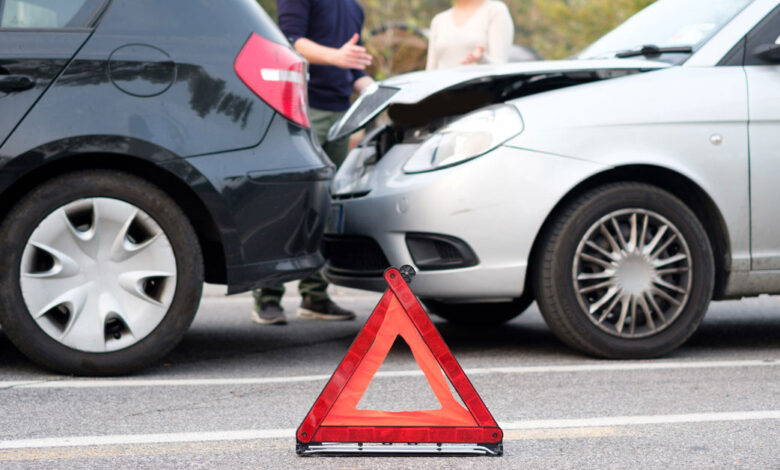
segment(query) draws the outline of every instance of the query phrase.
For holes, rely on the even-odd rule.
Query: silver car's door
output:
[[[780,6],[769,15],[748,35],[745,50],[745,70],[748,83],[751,192],[752,266],[753,270],[773,270],[780,269],[780,49],[774,51],[775,58],[771,57],[774,44],[780,47]],[[759,53],[763,50],[763,58]]]

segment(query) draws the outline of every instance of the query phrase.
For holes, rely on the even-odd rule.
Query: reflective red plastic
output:
[[[244,83],[271,107],[293,122],[307,128],[311,127],[307,110],[306,73],[306,64],[302,58],[289,48],[264,38],[254,32],[241,50],[234,63],[235,72]]]
[[[389,269],[384,276],[390,286],[295,434],[300,443],[477,443],[492,444],[501,442],[503,434],[481,399],[397,269]],[[441,405],[441,409],[397,412],[357,409],[357,405],[398,335],[402,337],[407,343]],[[466,407],[458,402],[449,390],[447,378]]]

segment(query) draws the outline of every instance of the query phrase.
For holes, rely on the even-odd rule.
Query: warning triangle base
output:
[[[297,454],[304,455],[503,455],[502,432],[409,287],[401,272],[391,267],[384,275],[389,287],[297,431]],[[436,410],[390,411],[357,409],[357,405],[386,357],[393,343],[400,336],[406,342],[441,406]],[[453,395],[446,380],[451,384],[464,406]],[[402,271],[413,275],[413,269],[403,266]]]
[[[406,444],[390,443],[376,444],[350,443],[311,443],[305,444],[298,441],[296,449],[297,454],[303,456],[326,456],[339,457],[362,456],[397,456],[401,457],[418,456],[499,456],[503,455],[503,444],[449,444],[445,443],[437,444],[422,444],[412,443]]]

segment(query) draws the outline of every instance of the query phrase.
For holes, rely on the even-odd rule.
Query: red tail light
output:
[[[234,62],[234,69],[241,80],[255,93],[263,100],[286,118],[295,123],[307,128],[311,128],[307,110],[306,75],[306,64],[299,56],[287,47],[268,40],[253,32]]]

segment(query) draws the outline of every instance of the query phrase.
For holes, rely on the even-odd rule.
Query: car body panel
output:
[[[412,261],[403,233],[413,231],[463,238],[473,249],[481,264],[470,268],[421,272],[421,295],[448,300],[488,300],[492,296],[519,296],[532,245],[553,208],[590,179],[625,168],[659,169],[685,182],[713,208],[710,232],[718,232],[724,251],[718,261],[723,282],[716,295],[726,298],[780,292],[780,242],[775,235],[780,228],[776,213],[777,150],[780,146],[780,66],[742,67],[740,63],[719,65],[734,48],[743,47],[742,39],[778,5],[778,1],[755,0],[679,67],[639,60],[650,68],[633,63],[622,74],[613,68],[589,69],[595,60],[557,62],[560,71],[577,62],[583,72],[597,72],[609,80],[592,80],[503,101],[517,107],[524,124],[522,132],[495,150],[453,167],[412,175],[403,173],[403,162],[387,163],[383,160],[402,151],[407,160],[421,144],[390,144],[389,150],[370,133],[346,161],[334,180],[334,198],[343,208],[343,230],[331,228],[327,233],[376,238],[391,263]],[[399,89],[388,103],[392,127],[392,105],[402,103],[421,103],[445,89],[460,90],[464,83],[492,83],[501,73],[524,80],[521,70],[550,70],[549,62],[484,68],[472,67],[454,71],[409,74],[379,84]],[[326,273],[340,284],[377,288],[371,279],[329,268]],[[494,192],[504,197],[494,200],[505,210],[492,212],[493,206],[484,203]],[[480,277],[486,272],[492,286],[483,286]],[[530,213],[524,202],[539,207],[539,213]],[[506,190],[506,179],[516,181],[511,191]],[[488,274],[506,267],[500,276]],[[450,283],[457,278],[460,291]],[[485,219],[470,212],[485,212]],[[397,125],[405,133],[405,122]],[[511,247],[504,240],[516,241]]]
[[[576,60],[542,61],[515,63],[503,65],[481,65],[450,69],[410,73],[391,78],[382,82],[384,86],[400,88],[400,92],[391,99],[389,104],[414,104],[427,97],[442,90],[461,84],[477,80],[513,76],[526,76],[570,72],[654,70],[670,67],[668,63],[631,59],[605,59],[603,60]],[[415,83],[413,87],[404,86],[411,83]]]
[[[319,242],[325,227],[330,202],[329,185],[335,171],[332,165],[325,163],[311,140],[311,133],[277,116],[262,144],[254,148],[171,161],[163,165],[182,175],[197,192],[210,212],[221,217],[220,226],[226,248],[227,278],[230,293],[238,292],[263,285],[273,285],[298,278],[318,268],[324,261],[319,251]],[[288,155],[285,160],[262,158],[267,155]]]
[[[159,24],[151,18],[170,18],[178,16],[187,2],[167,2],[114,0],[93,35],[46,94],[19,126],[19,131],[8,140],[6,151],[13,154],[70,136],[87,134],[124,135],[154,143],[182,157],[253,147],[261,141],[274,114],[234,73],[225,74],[233,69],[233,61],[257,23],[221,25],[236,18],[232,10],[212,2],[191,10],[184,24]],[[162,92],[149,96],[132,95],[122,89],[142,87],[143,83],[165,85]],[[118,60],[115,53],[128,45],[145,46],[144,50],[159,50],[158,55],[126,55]],[[63,108],[72,110],[70,114],[58,112]],[[168,56],[168,61],[160,61],[159,55]],[[201,31],[198,35],[191,34],[194,29]]]
[[[40,178],[86,165],[91,168],[114,168],[132,172],[161,186],[186,210],[203,244],[221,266],[210,267],[207,253],[207,281],[227,283],[230,293],[295,279],[317,270],[324,262],[318,248],[329,206],[329,182],[334,170],[311,131],[290,123],[259,98],[234,72],[233,62],[252,32],[290,49],[288,41],[255,1],[200,2],[195,6],[188,0],[112,0],[94,31],[55,33],[88,40],[71,46],[76,54],[43,94],[0,148],[0,195],[23,194]],[[32,35],[40,33],[24,30],[13,34]],[[19,53],[23,56],[33,51],[27,47]],[[8,197],[0,210],[7,210]]]
[[[653,165],[673,170],[694,182],[712,198],[729,228],[730,249],[733,270],[750,270],[749,185],[747,125],[748,109],[745,76],[740,67],[689,68],[675,67],[646,74],[640,74],[558,90],[553,93],[530,96],[513,102],[524,116],[525,132],[508,142],[509,146],[580,158],[613,167],[632,165]],[[720,139],[717,146],[711,142],[717,135]],[[550,109],[562,110],[551,114]]]
[[[0,147],[14,129],[54,80],[89,36],[91,32],[70,30],[54,31],[40,31],[12,30],[2,29],[0,33],[0,76],[9,75],[18,75],[28,77],[35,81],[35,85],[30,89],[8,93],[0,91],[0,106],[3,111],[3,118],[0,122]]]
[[[780,217],[778,217],[778,201],[780,201],[780,188],[778,188],[778,176],[780,176],[780,66],[751,66],[745,68],[749,90],[763,90],[762,95],[750,94],[750,162],[752,214],[752,222],[751,226],[753,262],[752,269],[757,270],[780,269]]]
[[[374,173],[388,176],[384,183],[374,185],[370,197],[341,200],[335,202],[344,206],[343,232],[352,235],[366,235],[376,238],[392,265],[414,264],[406,246],[405,233],[410,232],[456,234],[474,250],[481,262],[476,267],[433,272],[419,271],[415,278],[415,293],[420,296],[432,296],[451,299],[466,298],[517,298],[523,293],[527,261],[535,238],[547,215],[565,194],[566,188],[576,185],[584,178],[604,170],[604,165],[553,155],[504,147],[466,164],[428,173],[408,175],[399,170],[418,145],[397,145],[377,163]],[[383,288],[382,278],[344,278],[326,269],[328,277],[339,283],[378,291]],[[490,191],[474,191],[487,180],[491,180]],[[550,178],[560,181],[560,185],[549,185]],[[499,174],[494,173],[496,166],[504,170]]]
[[[744,40],[744,68],[748,83],[750,116],[749,120],[751,191],[751,226],[753,259],[752,269],[761,272],[780,269],[780,238],[776,235],[780,229],[776,206],[778,198],[777,177],[780,173],[780,65],[757,55],[756,50],[780,43],[780,6],[778,6],[751,31]]]
[[[514,63],[503,65],[482,65],[426,72],[414,72],[390,78],[382,82],[382,88],[397,89],[397,92],[362,118],[360,125],[352,125],[351,116],[371,94],[376,91],[376,87],[368,89],[353,105],[340,121],[334,125],[328,136],[329,140],[335,140],[358,130],[388,107],[394,105],[415,104],[440,92],[476,83],[513,77],[517,78],[572,73],[596,72],[602,74],[604,78],[640,71],[654,70],[669,67],[667,63],[642,60],[611,60],[595,60],[545,61]]]

